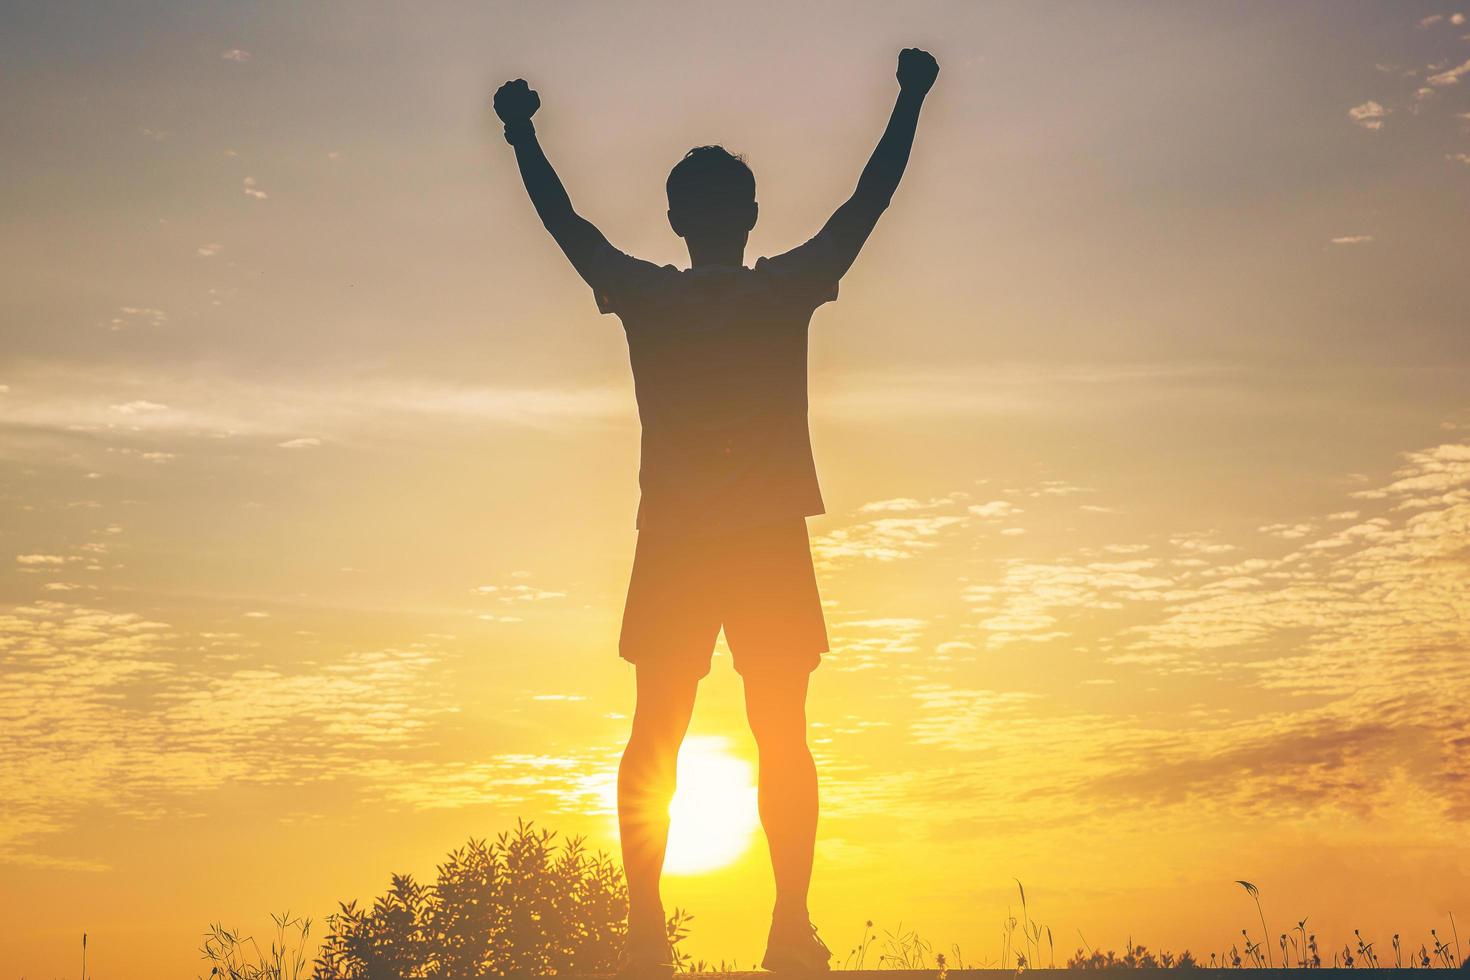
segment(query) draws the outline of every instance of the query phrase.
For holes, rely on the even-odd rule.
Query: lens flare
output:
[[[664,868],[667,874],[691,875],[723,867],[735,861],[750,847],[759,823],[753,766],[732,752],[729,739],[716,736],[693,736],[686,739],[679,753],[677,788],[669,809],[671,822]]]

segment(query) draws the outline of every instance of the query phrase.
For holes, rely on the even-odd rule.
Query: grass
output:
[[[882,970],[933,971],[941,977],[952,971],[983,969],[1057,969],[1052,929],[1033,920],[1023,898],[1020,919],[1010,914],[1001,922],[1000,951],[995,959],[968,959],[957,944],[947,952],[938,951],[914,929],[877,930],[871,920],[865,922],[859,940],[839,959],[838,968],[849,971]],[[1358,969],[1362,968],[1441,969],[1468,968],[1459,951],[1457,927],[1450,915],[1451,936],[1443,938],[1431,927],[1428,939],[1413,950],[1397,932],[1391,937],[1392,962],[1383,961],[1374,950],[1375,943],[1354,929],[1354,941],[1333,952],[1330,963],[1325,960],[1314,934],[1306,930],[1306,919],[1299,920],[1290,934],[1281,934],[1278,944],[1282,967],[1290,969]],[[200,951],[212,967],[208,976],[236,980],[304,980],[310,975],[304,969],[311,921],[286,914],[273,916],[275,932],[267,950],[249,936],[213,924]],[[1152,950],[1128,939],[1122,952],[1093,948],[1079,931],[1082,946],[1064,962],[1064,969],[1080,971],[1154,969],[1260,969],[1275,966],[1263,953],[1263,944],[1242,929],[1242,941],[1202,961],[1187,950],[1178,954]],[[678,972],[686,974],[724,974],[756,969],[753,964],[743,967],[735,960],[710,961],[693,958],[679,948],[689,936],[693,915],[677,908],[670,917],[669,927]]]
[[[841,959],[837,967],[847,971],[888,970],[934,971],[940,979],[950,972],[983,969],[1057,969],[1050,942],[1045,961],[1027,957],[1027,949],[1038,950],[1036,924],[1030,924],[1031,946],[1017,936],[1029,921],[1025,910],[1020,920],[1009,916],[1002,923],[1001,953],[994,959],[968,960],[957,944],[947,953],[937,950],[916,931],[899,926],[894,930],[876,931],[871,919],[865,923],[859,940]],[[254,938],[216,924],[207,932],[201,952],[211,967],[208,977],[229,980],[303,980],[314,975],[304,971],[311,921],[286,914],[273,916],[275,934],[266,950]],[[1334,952],[1330,963],[1324,961],[1314,935],[1305,931],[1305,918],[1295,926],[1296,936],[1282,935],[1282,966],[1289,969],[1470,969],[1456,950],[1457,930],[1452,926],[1452,938],[1441,939],[1434,927],[1429,930],[1429,939],[1414,950],[1405,945],[1400,934],[1392,935],[1393,962],[1383,962],[1373,950],[1374,944],[1354,929],[1355,943]],[[1187,950],[1177,955],[1127,941],[1123,951],[1093,949],[1079,933],[1082,944],[1063,966],[1072,971],[1101,971],[1208,968],[1246,970],[1268,968],[1259,946],[1246,935],[1244,948],[1238,943],[1202,962]],[[671,917],[677,971],[684,974],[721,974],[756,970],[753,964],[743,966],[735,960],[710,961],[695,959],[680,950],[678,944],[689,937],[690,914],[677,908]],[[1041,926],[1040,932],[1050,935],[1049,927]]]
[[[873,921],[866,921],[860,939],[839,962],[847,970],[881,969],[934,970],[941,975],[954,970],[995,969],[999,970],[1058,969],[1052,928],[1034,920],[1023,884],[1016,880],[1020,909],[1019,919],[1010,908],[1001,923],[998,957],[967,960],[958,944],[950,947],[950,953],[935,952],[931,943],[912,930],[875,933]],[[1307,931],[1307,918],[1300,919],[1289,933],[1280,934],[1275,945],[1282,969],[1469,969],[1470,963],[1463,956],[1454,915],[1448,914],[1450,936],[1442,937],[1434,926],[1416,948],[1396,932],[1391,939],[1392,961],[1379,957],[1374,943],[1355,928],[1352,941],[1324,956],[1315,933]],[[1067,970],[1189,969],[1276,969],[1276,959],[1266,939],[1269,935],[1258,886],[1239,880],[1254,904],[1262,935],[1254,939],[1249,929],[1241,929],[1241,940],[1203,959],[1187,949],[1177,954],[1152,950],[1128,938],[1122,951],[1094,949],[1078,931],[1082,945],[1062,965]]]
[[[433,884],[421,884],[408,875],[393,875],[390,891],[367,906],[345,901],[327,920],[327,933],[318,946],[311,943],[311,920],[286,914],[273,916],[274,933],[266,947],[242,932],[211,925],[200,950],[211,977],[228,980],[363,980],[390,977],[607,974],[614,968],[626,928],[626,886],[620,869],[603,854],[588,854],[577,837],[558,841],[554,833],[523,823],[492,841],[475,840],[448,855]],[[1286,969],[1468,969],[1452,913],[1445,937],[1434,926],[1419,941],[1392,934],[1389,954],[1381,953],[1377,942],[1354,929],[1352,941],[1325,952],[1303,918],[1272,942],[1259,887],[1240,879],[1256,911],[1261,933],[1242,927],[1239,941],[1206,956],[1149,949],[1128,937],[1122,953],[1093,947],[1079,931],[1080,946],[1061,966],[1075,971],[1153,969],[1270,969],[1279,964]],[[1036,919],[1024,885],[1015,878],[1019,909],[1010,906],[1000,923],[996,958],[969,959],[957,944],[942,952],[914,928],[878,929],[866,920],[856,943],[833,957],[835,966],[849,971],[890,970],[948,972],[984,969],[1012,972],[1058,968],[1055,935],[1051,926]],[[736,960],[697,960],[684,951],[694,916],[676,907],[666,924],[677,971],[686,975],[742,972]]]
[[[216,922],[206,933],[200,950],[202,958],[211,965],[209,977],[227,980],[303,980],[310,975],[306,971],[311,922],[309,918],[294,917],[289,912],[272,916],[275,929],[268,952],[252,937],[241,934],[238,930],[227,930]]]

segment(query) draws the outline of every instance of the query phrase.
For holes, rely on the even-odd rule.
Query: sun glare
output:
[[[759,823],[756,788],[751,764],[731,752],[729,739],[717,736],[692,736],[686,739],[679,753],[676,791],[670,807],[671,824],[665,863],[665,873],[691,875],[726,866],[743,854],[750,846]]]

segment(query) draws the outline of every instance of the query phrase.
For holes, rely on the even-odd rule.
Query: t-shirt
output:
[[[837,297],[839,272],[829,237],[820,234],[792,251],[745,266],[705,266],[682,270],[633,258],[606,244],[590,260],[586,276],[602,313],[617,313],[626,331],[641,426],[640,501],[636,526],[725,526],[824,513],[808,430],[807,337],[810,318],[817,307]]]

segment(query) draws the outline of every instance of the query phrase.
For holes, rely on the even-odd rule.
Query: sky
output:
[[[811,427],[828,513],[809,522],[833,648],[811,681],[810,719],[824,796],[812,914],[841,955],[872,921],[993,964],[1023,881],[1032,918],[1053,927],[1059,959],[1084,944],[1223,951],[1258,920],[1237,878],[1256,883],[1273,933],[1307,916],[1326,947],[1364,935],[1414,946],[1470,910],[1470,387],[1470,22],[1470,4],[1424,3],[405,4],[291,3],[6,4],[0,15],[0,216],[0,974],[77,977],[82,931],[97,978],[192,976],[211,921],[265,935],[273,911],[323,916],[524,817],[616,852],[609,792],[634,693],[615,643],[635,537],[638,432],[624,339],[539,226],[487,105],[496,84],[524,76],[542,95],[537,131],[577,205],[618,247],[658,262],[688,263],[664,216],[663,177],[688,146],[720,141],[750,160],[762,209],[747,260],[805,241],[850,192],[892,105],[896,51],[926,46],[941,64],[903,187],[811,335]],[[753,747],[723,644],[696,711],[666,902],[694,912],[691,953],[746,962],[759,957],[771,892],[762,839],[746,819],[700,829],[701,799],[747,814]]]

